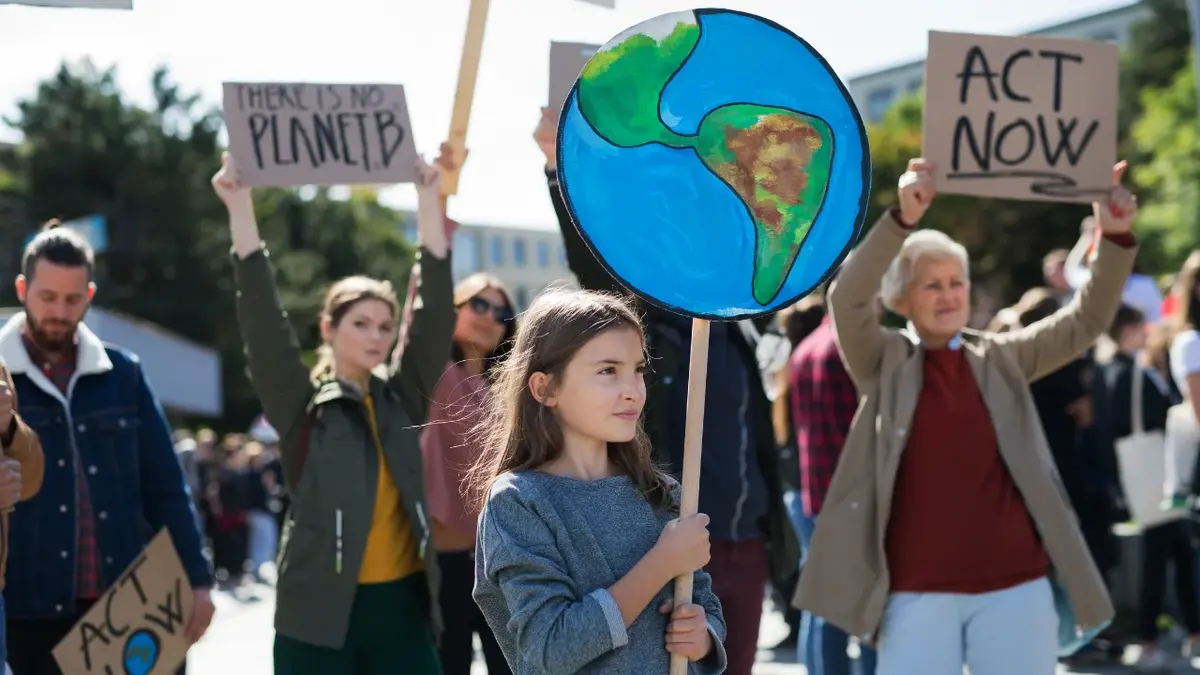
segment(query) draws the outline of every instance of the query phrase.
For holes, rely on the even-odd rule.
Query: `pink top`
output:
[[[452,363],[445,370],[435,390],[427,424],[422,433],[421,440],[428,505],[433,523],[434,547],[440,551],[473,550],[479,509],[473,500],[463,495],[463,481],[478,456],[479,450],[473,435],[476,424],[480,421],[487,395],[487,387],[485,377],[470,375],[462,364]]]

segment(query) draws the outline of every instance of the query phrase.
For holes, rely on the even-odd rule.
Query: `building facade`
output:
[[[917,60],[848,79],[847,86],[865,122],[878,124],[892,104],[903,95],[919,91],[922,87],[925,73],[925,60]],[[1122,46],[1127,45],[1133,25],[1149,16],[1149,10],[1139,2],[1025,33],[1026,35],[1112,42]]]
[[[482,271],[496,276],[507,286],[519,311],[524,310],[538,293],[550,285],[574,286],[574,277],[568,268],[561,234],[556,230],[536,228],[507,227],[462,223],[454,235],[452,264],[455,282],[473,273]],[[416,241],[415,217],[408,213],[405,223],[405,234],[409,241]]]

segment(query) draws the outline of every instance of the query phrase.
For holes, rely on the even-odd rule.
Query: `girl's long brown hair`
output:
[[[557,416],[533,397],[528,384],[533,373],[542,372],[550,377],[551,387],[558,386],[569,362],[582,347],[596,337],[610,330],[633,330],[645,345],[643,328],[630,300],[615,295],[590,291],[574,291],[555,289],[540,294],[522,315],[512,351],[501,365],[491,390],[485,418],[477,432],[480,441],[481,453],[466,482],[469,498],[484,501],[493,482],[504,473],[535,469],[560,457],[563,444],[563,433]],[[640,493],[657,509],[671,511],[677,508],[672,492],[672,481],[652,460],[649,438],[639,423],[635,437],[629,442],[607,444],[609,459],[634,480]]]

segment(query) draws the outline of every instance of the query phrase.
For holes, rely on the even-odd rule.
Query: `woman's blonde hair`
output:
[[[399,314],[400,305],[393,287],[390,282],[359,275],[344,278],[331,285],[325,295],[321,317],[322,322],[327,321],[335,328],[339,326],[342,320],[353,306],[363,301],[374,300],[384,302],[390,309],[394,320]],[[331,377],[334,373],[334,358],[331,346],[323,343],[317,350],[318,360],[311,373],[311,379],[315,381]]]

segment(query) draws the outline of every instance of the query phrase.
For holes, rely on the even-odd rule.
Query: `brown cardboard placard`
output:
[[[238,163],[242,182],[250,186],[269,186],[387,184],[415,181],[417,155],[403,86],[383,84],[224,83],[224,110],[230,150]]]
[[[550,46],[548,107],[556,111],[561,111],[580,73],[589,60],[599,49],[601,45],[564,42],[552,42]]]
[[[184,633],[194,605],[194,594],[168,531],[164,528],[152,540],[142,553],[53,650],[54,657],[63,673],[71,675],[172,675],[182,663],[190,646]]]
[[[1090,203],[1108,192],[1116,157],[1117,127],[1118,47],[1104,42],[1023,36],[1014,37],[938,32],[930,32],[926,72],[923,132],[924,158],[937,164],[938,192],[1025,200]]]

